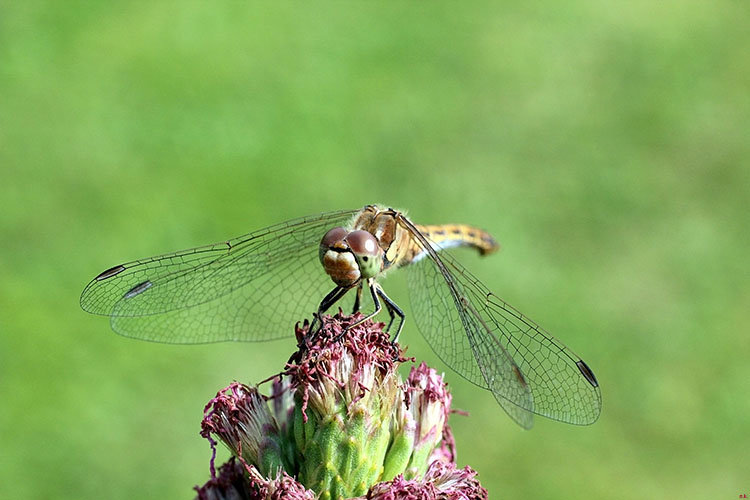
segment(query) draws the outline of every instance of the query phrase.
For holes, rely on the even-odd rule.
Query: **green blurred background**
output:
[[[534,431],[523,432],[499,409],[491,395],[447,374],[455,392],[454,404],[472,415],[453,418],[460,463],[474,467],[493,498],[735,498],[750,491],[747,455],[750,435],[747,249],[750,145],[750,41],[747,3],[734,1],[540,2],[245,5],[202,2],[150,3],[2,2],[0,17],[0,498],[185,498],[208,477],[209,446],[197,435],[204,402],[232,379],[255,382],[279,370],[293,343],[169,346],[129,340],[110,332],[107,320],[82,313],[77,296],[92,276],[118,262],[221,240],[297,216],[379,202],[406,209],[416,222],[469,222],[490,230],[505,247],[491,259],[459,256],[491,289],[544,326],[586,359],[601,381],[604,413],[595,425],[581,428],[538,419]],[[402,336],[412,355],[443,368],[410,322]],[[394,276],[391,295],[409,308],[402,282]]]

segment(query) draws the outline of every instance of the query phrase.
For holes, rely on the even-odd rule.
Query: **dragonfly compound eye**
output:
[[[338,242],[342,241],[348,235],[348,231],[342,227],[335,227],[327,232],[322,239],[320,245],[321,248],[327,249],[331,247]]]
[[[337,252],[345,251],[345,245],[343,241],[349,232],[342,227],[335,227],[327,232],[322,239],[319,246],[319,258],[321,263],[326,267],[325,257],[329,250],[333,250]],[[338,250],[334,250],[337,246]]]
[[[379,259],[380,249],[377,239],[369,232],[362,230],[356,230],[348,234],[345,239],[356,258],[363,278],[367,279],[376,276],[380,269],[381,259]]]
[[[348,234],[345,239],[352,251],[359,256],[365,256],[376,257],[378,254],[379,245],[375,237],[369,232],[362,230],[356,230]]]

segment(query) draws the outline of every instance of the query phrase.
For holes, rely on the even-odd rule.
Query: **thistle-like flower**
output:
[[[396,367],[401,355],[400,350],[389,342],[387,336],[370,322],[351,326],[359,319],[359,315],[347,318],[339,316],[334,320],[325,322],[323,328],[309,340],[297,363],[289,366],[287,373],[295,390],[294,438],[299,468],[297,477],[302,483],[321,494],[321,498],[349,498],[362,495],[381,478],[390,439],[390,424],[401,395],[399,378]],[[311,336],[304,327],[297,332],[302,344]]]
[[[447,420],[450,414],[451,397],[441,376],[423,363],[412,370],[405,383],[398,374],[398,365],[407,361],[397,344],[392,344],[382,329],[383,323],[361,322],[362,315],[345,316],[340,314],[322,317],[322,329],[310,333],[308,323],[296,330],[300,347],[279,377],[274,377],[269,404],[257,389],[234,382],[218,393],[205,408],[201,432],[215,448],[216,439],[225,444],[234,457],[216,473],[211,461],[212,479],[198,490],[199,498],[302,499],[342,499],[346,498],[419,499],[487,498],[472,469],[455,469],[455,447]]]

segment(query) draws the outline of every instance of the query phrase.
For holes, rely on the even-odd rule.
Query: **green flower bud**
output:
[[[386,457],[386,472],[383,479],[390,479],[402,473],[408,479],[422,476],[433,461],[438,458],[435,454],[441,444],[444,435],[450,436],[450,431],[446,424],[450,410],[451,396],[440,375],[423,363],[412,369],[404,388],[405,393],[403,402],[397,409],[392,424],[392,444]]]
[[[309,488],[321,492],[321,498],[349,498],[362,495],[382,477],[384,458],[391,438],[390,427],[395,408],[402,398],[396,361],[400,358],[400,351],[388,341],[387,336],[370,322],[350,326],[361,318],[356,315],[350,318],[337,317],[323,322],[323,327],[301,354],[299,362],[289,368],[288,373],[296,390],[295,401],[294,438],[300,466],[297,478]]]

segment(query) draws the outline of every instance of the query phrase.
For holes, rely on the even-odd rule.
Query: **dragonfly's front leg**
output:
[[[363,286],[362,282],[361,281],[357,287],[354,305],[353,308],[352,314],[354,314],[360,311],[361,302],[361,298]]]
[[[342,333],[334,340],[339,341],[346,333],[349,329],[359,325],[364,322],[372,318],[376,315],[382,310],[382,306],[378,297],[377,291],[378,287],[373,278],[367,279],[367,284],[369,289],[375,306],[375,310],[371,313],[361,318],[355,322],[346,327]],[[360,283],[360,290],[362,285]]]
[[[333,290],[326,295],[321,302],[316,313],[314,313],[313,321],[312,321],[308,330],[308,334],[305,336],[304,343],[305,345],[309,345],[308,340],[314,340],[322,327],[322,315],[351,289],[351,287],[336,286]]]

